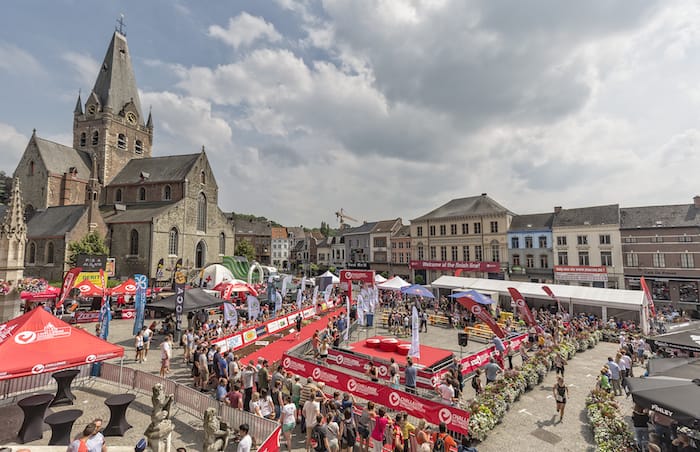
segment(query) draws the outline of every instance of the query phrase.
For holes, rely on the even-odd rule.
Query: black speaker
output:
[[[468,345],[468,334],[465,332],[458,332],[458,345],[462,347]]]

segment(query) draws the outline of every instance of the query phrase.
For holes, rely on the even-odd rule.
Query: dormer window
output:
[[[144,187],[140,187],[139,190],[139,200],[141,201],[145,201],[146,199],[146,190]]]
[[[118,202],[122,202],[122,189],[120,188],[118,188],[115,193],[115,202],[120,203]]]
[[[99,133],[98,131],[94,131],[92,135],[92,145],[94,146],[99,144]]]
[[[170,185],[166,185],[164,188],[163,195],[163,199],[166,200],[171,200],[172,198],[172,190]]]
[[[81,147],[85,147],[86,145],[86,133],[84,132],[83,131],[80,135],[79,146]]]
[[[141,140],[136,140],[135,143],[134,152],[139,155],[143,154],[143,145]]]
[[[127,145],[126,140],[126,136],[123,134],[118,134],[117,146],[118,148],[123,150],[126,149]]]

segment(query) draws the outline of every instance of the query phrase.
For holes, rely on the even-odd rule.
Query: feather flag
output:
[[[419,330],[420,322],[417,307],[414,305],[412,308],[412,329],[411,346],[407,355],[414,358],[420,358],[420,345]]]
[[[543,332],[542,328],[538,325],[527,303],[521,293],[515,288],[509,286],[508,290],[513,300],[519,311],[521,317],[525,322],[528,326],[536,328],[540,333]]]
[[[329,284],[324,291],[324,300],[327,304],[328,303],[333,289],[333,285]]]
[[[238,321],[238,314],[234,304],[228,302],[224,302],[224,320],[232,326],[236,326]]]
[[[558,307],[558,311],[562,312],[562,307],[560,301],[549,287],[543,284],[542,288],[545,293],[554,300],[556,301]]]
[[[349,337],[350,321],[350,300],[346,295],[346,301],[347,321],[346,323],[347,325],[344,332],[344,340],[347,341]]]
[[[318,286],[315,286],[313,292],[313,303],[314,307],[317,303],[318,291]]]
[[[249,320],[253,319],[257,319],[260,313],[260,303],[257,297],[252,295],[248,295],[246,299],[246,304],[247,302]]]
[[[303,297],[303,291],[300,289],[298,289],[296,302],[297,304],[297,309],[300,310],[302,309]]]

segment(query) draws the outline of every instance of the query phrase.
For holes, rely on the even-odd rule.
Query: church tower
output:
[[[153,124],[150,111],[147,120],[143,115],[126,39],[120,24],[119,28],[113,34],[94,86],[85,103],[84,110],[80,93],[74,111],[73,134],[73,147],[91,154],[97,159],[96,168],[98,180],[103,186],[108,184],[130,160],[151,157],[153,134]]]
[[[0,279],[9,282],[15,283],[23,278],[25,245],[27,241],[27,227],[24,216],[24,208],[21,196],[19,178],[14,178],[9,201],[5,209],[3,220],[0,224]]]

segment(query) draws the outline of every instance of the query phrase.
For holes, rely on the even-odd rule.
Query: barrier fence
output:
[[[23,394],[40,390],[47,390],[51,387],[56,388],[56,381],[52,378],[51,373],[42,373],[33,375],[4,380],[0,380],[0,400],[8,400]],[[74,384],[80,384],[90,377],[91,363],[76,367],[81,372],[74,378]]]

